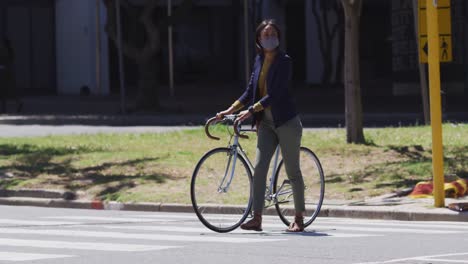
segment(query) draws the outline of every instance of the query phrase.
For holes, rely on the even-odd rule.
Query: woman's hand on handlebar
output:
[[[245,111],[241,111],[238,116],[236,120],[237,121],[241,122],[241,123],[247,119],[252,116],[252,115],[249,110],[243,110]]]
[[[219,121],[223,119],[225,115],[229,115],[231,114],[235,111],[233,107],[232,106],[230,107],[226,110],[219,112],[216,114],[216,120]]]
[[[227,110],[226,110],[224,111],[223,111],[216,113],[216,120],[218,121],[223,119],[225,115],[229,114]]]

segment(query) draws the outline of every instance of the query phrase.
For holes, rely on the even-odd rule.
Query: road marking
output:
[[[314,226],[320,228],[332,229],[341,230],[359,231],[370,232],[378,232],[399,233],[406,233],[429,234],[444,234],[467,233],[465,232],[458,231],[436,230],[411,229],[407,228],[383,228],[361,227],[354,227],[336,225],[318,224],[319,225],[309,226],[308,229],[310,229],[314,227]]]
[[[46,259],[63,258],[75,257],[77,256],[69,255],[65,255],[45,254],[33,254],[29,253],[9,252],[0,252],[0,261],[27,261],[42,260]]]
[[[105,217],[85,216],[55,216],[53,217],[45,217],[43,218],[50,219],[61,219],[65,220],[69,219],[72,220],[83,220],[102,221],[123,222],[158,222],[158,220],[156,219],[148,219],[134,218],[116,217],[108,216],[110,217]],[[166,222],[166,220],[159,220],[162,221]]]
[[[79,242],[56,241],[42,240],[16,239],[0,238],[0,245],[7,246],[27,247],[42,248],[69,249],[89,250],[102,251],[120,251],[125,252],[148,251],[175,248],[171,246],[163,246],[143,245],[133,244],[111,243],[101,243]]]
[[[468,263],[468,261],[464,260],[458,260],[442,259],[425,258],[419,258],[415,260],[422,261],[438,262],[449,263]]]
[[[17,225],[45,226],[54,225],[75,225],[80,224],[82,223],[72,222],[68,222],[48,221],[41,221],[27,220],[7,219],[0,219],[0,224]]]
[[[392,226],[399,227],[430,228],[438,228],[438,230],[445,229],[468,229],[468,227],[466,224],[458,226],[450,225],[452,226],[446,226],[442,224],[434,225],[436,224],[426,224],[428,225],[423,224],[403,223],[394,223],[390,222],[388,223],[384,223],[364,222],[360,223],[344,222],[340,222],[342,223],[337,223],[335,224],[346,225],[355,225],[360,226],[364,225],[369,226]],[[311,225],[319,225],[328,224],[330,223],[325,223],[315,222]]]
[[[131,215],[128,217],[114,217],[110,216],[106,217],[84,216],[64,216],[44,217],[48,219],[79,220],[107,221],[130,222],[179,222],[182,220],[199,220],[195,215],[191,216],[183,215],[166,215],[162,216],[152,215]],[[232,215],[224,215],[218,214],[220,215],[209,215],[209,219],[213,220],[218,219],[216,220],[231,219],[240,219],[240,216],[237,217]]]
[[[159,214],[148,214],[140,215],[142,214],[136,215],[131,215],[131,217],[135,217],[140,218],[138,217],[147,218],[155,218],[180,219],[198,219],[198,217],[194,214],[182,214],[182,213],[175,215],[177,214],[161,214],[157,213]]]
[[[433,259],[431,258],[446,257],[450,257],[459,256],[468,255],[468,253],[453,253],[449,254],[445,254],[426,256],[422,256],[406,258],[396,259],[385,261],[371,262],[355,263],[358,264],[377,264],[390,263],[394,263],[411,260],[416,260],[429,259],[432,261]]]
[[[126,239],[136,239],[162,241],[160,240],[169,241],[198,242],[234,243],[245,243],[268,242],[283,241],[287,239],[270,239],[248,238],[227,237],[199,236],[170,235],[156,234],[137,234],[113,232],[88,231],[74,230],[65,230],[43,229],[39,230],[14,228],[0,228],[0,234],[16,234],[39,235],[57,236],[76,237],[90,237]]]
[[[152,231],[173,232],[196,233],[215,233],[207,228],[199,227],[201,228],[193,227],[167,226],[104,226],[102,227],[107,229],[128,230]],[[345,238],[362,237],[380,236],[381,235],[367,234],[338,233],[308,232],[311,236],[324,237],[341,237]],[[229,233],[242,234],[252,234],[252,231],[244,231],[240,229],[237,229]],[[284,234],[282,233],[289,234],[282,231],[278,232],[278,231],[266,231],[262,233],[271,234]]]
[[[439,222],[430,222],[432,221],[424,222],[419,221],[417,222],[403,222],[384,220],[353,219],[346,219],[346,220],[334,218],[326,218],[320,217],[315,220],[310,227],[326,224],[348,225],[373,226],[385,226],[406,227],[429,228],[438,228],[439,232],[442,229],[468,229],[467,223]],[[183,215],[165,214],[161,214],[157,214],[137,215],[132,215],[132,217],[144,218],[159,219],[164,219],[167,221],[174,221],[174,219],[182,219],[191,220],[198,219],[195,215],[191,215],[187,214]],[[210,219],[236,219],[236,217],[229,215],[224,216],[218,215],[212,214],[214,215],[210,215]],[[270,216],[272,221],[278,218],[274,216]],[[271,220],[269,219],[263,219],[266,220]]]

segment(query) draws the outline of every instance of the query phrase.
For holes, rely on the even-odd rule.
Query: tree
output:
[[[347,137],[347,143],[365,143],[363,131],[363,119],[361,93],[360,83],[359,52],[360,19],[362,10],[362,0],[340,0],[343,6],[345,17],[345,78],[344,82],[345,90],[345,113]]]
[[[340,47],[344,41],[343,38],[343,26],[344,22],[341,5],[338,0],[315,0],[312,4],[312,13],[314,16],[317,27],[319,47],[321,52],[324,70],[323,69],[321,80],[323,86],[325,87],[329,86],[331,82],[338,82],[341,80],[342,70],[343,51],[344,47],[338,49],[339,55],[338,53],[336,64],[333,63],[334,40],[338,37]],[[332,21],[329,16],[331,13],[336,15],[336,21]],[[336,68],[336,75],[332,76],[334,65]]]
[[[161,48],[160,29],[180,21],[188,12],[192,6],[192,0],[185,0],[178,9],[170,18],[166,15],[157,13],[157,5],[158,1],[152,0],[146,0],[143,6],[134,4],[129,0],[120,0],[121,7],[126,16],[125,25],[123,28],[127,28],[122,37],[122,50],[123,54],[137,65],[138,72],[137,93],[136,106],[140,109],[150,109],[159,110],[160,106],[158,92],[159,88],[157,72],[160,58]],[[103,0],[107,10],[107,21],[106,30],[109,38],[117,45],[117,29],[116,0]]]

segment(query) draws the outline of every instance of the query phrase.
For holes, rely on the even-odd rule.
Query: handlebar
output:
[[[233,122],[234,133],[239,137],[241,138],[248,139],[249,137],[245,135],[240,134],[239,129],[241,126],[241,122],[238,121],[240,120],[236,120],[237,116],[238,115],[225,115],[222,121],[229,121]],[[215,117],[211,117],[213,118],[208,119],[205,125],[205,133],[210,139],[219,140],[221,139],[210,134],[209,128],[212,124],[217,123],[217,118]]]
[[[250,138],[246,135],[244,135],[240,134],[239,129],[239,128],[241,125],[240,121],[238,120],[236,120],[233,125],[235,134],[241,138],[247,139]]]
[[[212,136],[209,131],[209,127],[211,124],[211,123],[215,122],[217,118],[215,117],[210,118],[206,123],[205,126],[205,132],[207,136],[211,139],[217,140],[221,140],[220,139],[219,137]]]

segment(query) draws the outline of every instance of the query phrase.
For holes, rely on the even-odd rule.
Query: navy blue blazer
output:
[[[272,115],[274,120],[275,126],[279,127],[294,117],[298,114],[293,97],[291,92],[290,85],[292,74],[292,60],[284,51],[278,51],[269,69],[267,79],[267,95],[262,98],[259,98],[258,93],[258,84],[260,72],[264,61],[264,55],[258,55],[256,56],[251,77],[248,85],[245,91],[238,100],[245,106],[255,104],[256,102],[260,102],[264,108],[271,106]],[[254,122],[259,119],[259,114],[254,114]]]

